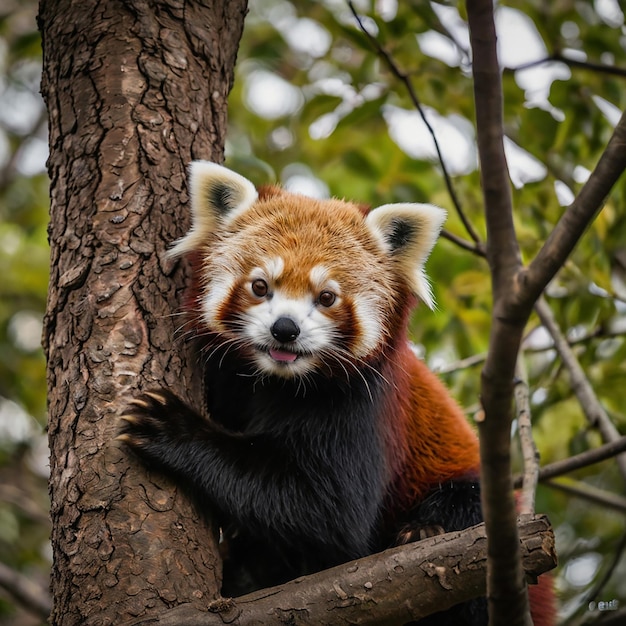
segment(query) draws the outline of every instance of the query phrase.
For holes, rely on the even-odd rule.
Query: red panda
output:
[[[162,470],[191,492],[200,510],[210,509],[218,514],[227,551],[224,567],[223,595],[236,595],[273,585],[436,532],[458,530],[480,522],[479,453],[477,436],[438,378],[417,358],[407,342],[408,315],[419,299],[432,309],[434,300],[423,268],[445,218],[444,210],[425,204],[388,204],[367,212],[351,201],[310,199],[274,187],[257,190],[247,179],[221,166],[206,162],[194,162],[189,170],[193,227],[169,252],[174,257],[189,256],[194,281],[188,299],[189,328],[198,341],[205,377],[207,421],[166,390],[144,394],[130,403],[121,423],[121,439],[148,464]],[[486,602],[479,599],[424,620],[421,624],[487,625]]]

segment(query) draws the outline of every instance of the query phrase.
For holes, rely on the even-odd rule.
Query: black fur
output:
[[[474,481],[444,484],[403,516],[395,518],[393,530],[389,528],[384,504],[391,478],[386,461],[379,414],[383,409],[387,384],[372,368],[350,378],[314,377],[304,387],[301,381],[254,377],[238,357],[217,351],[211,355],[206,371],[208,409],[213,420],[205,420],[166,390],[144,395],[130,404],[122,424],[122,437],[148,465],[164,471],[190,492],[200,511],[217,511],[225,539],[224,596],[237,595],[272,585],[367,555],[390,545],[416,539],[420,528],[428,527],[446,531],[467,527],[480,521],[479,491]],[[423,624],[450,624],[480,626],[487,623],[484,613],[473,602],[454,613],[441,614]],[[470,616],[472,621],[463,621],[460,616]]]
[[[404,248],[407,244],[409,242],[415,238],[416,226],[408,221],[397,218],[392,220],[391,224],[392,228],[390,233],[388,235],[388,241],[392,251]]]
[[[480,497],[480,486],[475,477],[468,476],[466,480],[456,480],[440,485],[408,513],[405,523],[400,530],[396,543],[400,544],[415,541],[438,532],[449,532],[463,529],[483,522]],[[419,626],[474,626],[488,623],[487,603],[484,597],[456,606],[446,611],[433,614],[419,621]]]
[[[204,420],[167,391],[145,396],[130,406],[122,430],[133,450],[151,466],[174,475],[181,485],[192,486],[193,495],[200,509],[217,508],[233,562],[240,556],[253,571],[243,572],[244,566],[231,562],[230,569],[254,583],[245,588],[236,581],[224,581],[229,593],[248,591],[323,569],[370,553],[385,482],[385,469],[374,406],[368,394],[375,394],[380,384],[371,375],[368,393],[362,380],[352,381],[351,386],[331,384],[323,388],[303,388],[296,382],[271,378],[261,382],[245,375],[236,375],[223,360],[222,367],[208,372],[213,392],[208,399],[210,414],[220,418],[220,422]]]
[[[234,202],[233,197],[233,191],[231,187],[223,183],[215,183],[210,188],[208,194],[208,201],[215,207],[216,207],[221,214],[225,215],[233,209]]]

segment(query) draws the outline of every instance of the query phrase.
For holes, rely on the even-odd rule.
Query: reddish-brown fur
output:
[[[395,395],[395,405],[388,413],[397,415],[404,433],[401,439],[405,448],[406,462],[401,476],[399,493],[410,501],[421,499],[432,487],[458,477],[479,473],[479,449],[477,436],[457,404],[453,401],[442,383],[412,351],[407,343],[401,343],[394,357],[396,363],[394,380],[397,391]]]

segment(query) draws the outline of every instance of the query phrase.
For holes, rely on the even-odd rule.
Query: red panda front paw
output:
[[[177,449],[188,444],[208,426],[207,421],[188,407],[168,390],[146,392],[131,401],[120,417],[119,434],[116,439],[127,445],[139,456],[151,464],[167,466],[169,460]]]
[[[442,526],[433,524],[429,525],[425,524],[419,525],[410,523],[401,528],[396,537],[396,541],[395,545],[403,545],[436,536],[446,532]]]

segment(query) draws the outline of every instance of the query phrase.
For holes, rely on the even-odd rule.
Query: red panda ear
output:
[[[430,308],[434,308],[434,302],[429,282],[424,271],[424,265],[437,239],[446,216],[446,211],[438,207],[427,204],[410,204],[387,204],[372,210],[366,217],[366,223],[374,235],[382,244],[384,249],[397,264],[399,270],[415,294]]]
[[[189,167],[189,188],[191,200],[192,224],[190,231],[175,243],[168,253],[170,257],[176,257],[188,252],[199,248],[208,235],[250,207],[256,200],[258,196],[254,185],[246,178],[220,165],[206,161],[193,161]]]

